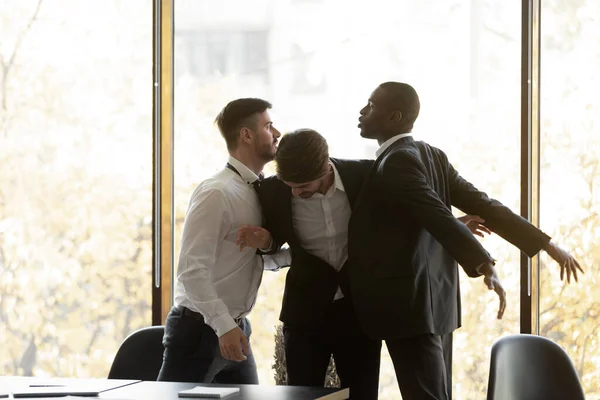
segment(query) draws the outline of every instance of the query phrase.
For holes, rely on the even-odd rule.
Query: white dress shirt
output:
[[[258,177],[242,163],[231,156],[228,161],[240,174],[225,168],[200,184],[192,194],[183,229],[175,292],[175,305],[185,307],[202,314],[207,324],[213,328],[219,337],[237,326],[234,319],[246,316],[254,306],[263,271],[263,261],[254,248],[246,248],[242,252],[236,244],[238,228],[245,224],[261,226],[262,222],[262,215],[258,197],[251,183],[255,181]]]
[[[390,138],[383,143],[376,152],[376,157],[378,157],[388,148],[394,143],[399,140],[406,137],[411,136],[412,136],[412,133],[402,133],[404,134],[399,134]]]
[[[339,271],[348,259],[348,226],[351,213],[351,209],[342,181],[336,168],[331,164],[334,175],[334,182],[325,195],[316,192],[311,198],[305,199],[297,197],[292,197],[292,209],[293,227],[301,245],[308,253],[321,259]],[[334,299],[344,297],[339,287]]]

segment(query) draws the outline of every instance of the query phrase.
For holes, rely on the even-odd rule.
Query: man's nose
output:
[[[278,138],[281,137],[281,133],[275,128],[273,130],[273,136],[274,138]]]
[[[300,195],[302,193],[302,189],[298,188],[292,188],[292,195],[296,197]]]

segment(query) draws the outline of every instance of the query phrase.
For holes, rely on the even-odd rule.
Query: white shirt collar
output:
[[[412,136],[412,133],[402,133],[404,134],[399,134],[390,138],[384,142],[376,152],[376,157],[378,157],[388,148],[394,143],[399,140],[406,137],[411,136]]]
[[[259,177],[244,164],[232,156],[229,156],[228,161],[239,173],[243,180],[250,184],[256,181]]]
[[[332,168],[334,175],[334,182],[330,187],[324,195],[316,191],[310,198],[331,198],[336,192],[338,190],[345,192],[344,186],[340,176],[334,164],[330,162],[329,164]]]

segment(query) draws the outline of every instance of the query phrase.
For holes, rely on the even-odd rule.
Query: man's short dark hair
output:
[[[232,101],[227,104],[215,118],[215,122],[221,134],[226,142],[228,150],[235,150],[237,147],[240,129],[247,127],[256,131],[256,123],[255,119],[256,115],[262,113],[273,106],[268,101],[257,98],[241,98]]]
[[[328,145],[326,139],[316,131],[311,129],[298,129],[282,136],[275,155],[276,167],[278,177],[282,180],[288,182],[301,184],[313,181],[319,178],[323,175],[323,168],[325,164],[329,159]]]
[[[420,101],[416,90],[409,84],[398,82],[385,82],[380,85],[380,88],[384,89],[386,94],[386,107],[393,110],[398,110],[402,113],[403,125],[412,129],[413,125],[419,114],[420,108]]]

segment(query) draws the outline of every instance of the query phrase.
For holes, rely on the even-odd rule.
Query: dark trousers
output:
[[[447,383],[447,387],[448,399],[452,400],[452,389],[453,385],[452,376],[452,365],[453,343],[453,332],[441,336],[442,342],[442,346],[444,361],[446,369]]]
[[[451,360],[452,338],[451,334],[442,336],[430,334],[409,338],[385,340],[388,350],[393,362],[401,394],[404,399],[425,400],[451,400]],[[449,367],[449,374],[446,372]]]
[[[238,362],[226,360],[221,355],[217,336],[211,327],[206,324],[200,314],[192,315],[187,314],[183,315],[181,309],[173,307],[168,314],[165,326],[165,333],[163,338],[164,352],[162,366],[158,377],[158,381],[167,381],[205,383],[246,384],[258,384],[258,379],[255,360],[250,347],[250,355],[243,362]],[[251,333],[251,326],[249,320],[245,318],[240,321],[239,326],[249,340]]]
[[[361,330],[348,300],[342,299],[334,302],[322,326],[318,328],[297,327],[290,324],[285,324],[283,330],[288,381],[288,385],[309,386],[315,386],[324,387],[326,372],[332,354],[342,387],[350,387],[350,398],[355,400],[377,399],[378,395],[380,357],[382,340],[373,340],[364,335]]]

